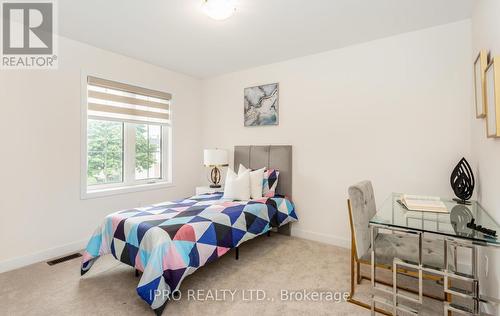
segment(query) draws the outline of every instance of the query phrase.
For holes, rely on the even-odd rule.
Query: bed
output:
[[[242,164],[252,169],[264,167],[279,169],[280,172],[275,196],[246,201],[231,201],[222,199],[222,193],[204,194],[181,200],[165,202],[150,206],[116,212],[107,216],[91,237],[83,254],[81,270],[83,276],[101,255],[111,254],[118,260],[133,267],[142,274],[136,289],[138,294],[158,315],[162,313],[169,299],[179,288],[183,280],[199,268],[217,259],[246,241],[267,233],[274,229],[281,233],[290,235],[290,223],[297,220],[294,205],[291,201],[292,183],[292,146],[236,146],[234,152],[234,166]]]

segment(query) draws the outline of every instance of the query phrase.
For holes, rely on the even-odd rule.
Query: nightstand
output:
[[[196,195],[199,195],[209,193],[219,192],[223,192],[224,188],[223,187],[217,188],[212,188],[208,186],[200,186],[196,187]]]

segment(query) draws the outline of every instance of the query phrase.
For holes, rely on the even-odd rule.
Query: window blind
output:
[[[170,124],[170,106],[171,94],[130,85],[104,79],[88,76],[87,79],[87,95],[88,117],[91,118],[111,120],[126,121],[137,123],[153,123],[165,125]]]

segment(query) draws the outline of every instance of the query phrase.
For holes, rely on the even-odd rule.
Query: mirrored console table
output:
[[[451,298],[455,296],[466,300],[469,304],[459,304],[450,299],[443,303],[444,309],[442,313],[446,316],[450,312],[467,315],[481,315],[481,304],[489,303],[496,304],[500,303],[499,299],[483,296],[480,292],[480,285],[478,273],[478,247],[500,247],[500,238],[486,234],[484,228],[496,231],[497,237],[500,233],[500,227],[488,213],[475,201],[471,201],[469,205],[459,203],[450,199],[441,199],[448,209],[448,213],[437,213],[413,211],[408,210],[401,202],[402,194],[393,193],[385,201],[370,221],[371,237],[371,276],[372,294],[371,311],[375,315],[375,304],[382,304],[396,315],[400,312],[406,314],[419,315],[419,309],[413,306],[421,306],[423,302],[422,277],[423,273],[436,275],[442,277],[444,292]],[[401,234],[414,236],[417,252],[414,262],[395,257],[393,261],[393,288],[381,287],[376,284],[376,243],[379,230],[388,231],[393,234]],[[424,235],[427,243],[429,240],[441,243],[445,249],[440,253],[443,263],[440,267],[426,266],[422,260]],[[398,289],[397,282],[398,269],[409,269],[414,271],[418,281],[418,291],[413,295]],[[465,251],[456,251],[462,247],[470,253],[470,272],[459,272],[457,268],[457,254]],[[451,286],[453,280],[459,280],[471,285],[467,289],[458,288]],[[382,298],[382,292],[393,299]]]

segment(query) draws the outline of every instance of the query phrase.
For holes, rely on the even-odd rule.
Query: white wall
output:
[[[202,160],[200,97],[201,86],[199,80],[64,38],[59,38],[59,70],[30,71],[24,70],[6,71],[0,69],[0,146],[1,150],[0,157],[0,271],[83,248],[87,240],[103,217],[113,211],[191,195],[200,177]],[[80,95],[82,71],[97,73],[173,94],[173,176],[175,187],[166,189],[85,200],[80,200]]]
[[[470,20],[451,24],[400,35],[328,52],[251,69],[204,80],[202,87],[203,113],[203,139],[205,147],[231,148],[235,145],[290,144],[294,146],[294,180],[293,196],[300,220],[292,229],[295,235],[349,247],[350,235],[348,225],[346,203],[348,185],[364,179],[372,179],[378,204],[393,191],[452,196],[449,181],[450,172],[462,156],[469,157],[470,139],[470,113],[471,85]],[[274,82],[280,82],[280,123],[278,127],[257,127],[247,128],[243,126],[243,91],[246,87]]]
[[[0,71],[0,123],[2,180],[0,184],[0,271],[81,248],[103,216],[113,211],[189,195],[204,177],[201,165],[201,149],[211,147],[231,148],[235,145],[256,144],[290,144],[294,146],[294,199],[301,220],[293,227],[295,235],[349,247],[349,235],[346,209],[347,187],[358,180],[371,179],[374,184],[378,204],[392,191],[452,195],[448,181],[451,169],[461,156],[469,157],[470,132],[470,22],[465,21],[393,37],[200,81],[189,77],[64,38],[59,39],[59,69],[52,71]],[[174,188],[85,200],[80,200],[80,83],[82,70],[169,92],[174,95]],[[243,128],[243,88],[271,82],[280,82],[280,126]]]
[[[471,142],[473,165],[478,184],[476,192],[478,199],[485,208],[490,212],[498,223],[500,223],[500,140],[496,139],[486,138],[486,127],[484,119],[477,119],[471,114],[472,127]],[[490,51],[492,56],[500,55],[500,1],[494,0],[479,0],[476,4],[472,20],[472,39],[473,57],[476,56],[480,49],[486,49]],[[483,252],[480,258],[483,261],[485,254],[489,259],[489,272],[486,276],[485,265],[480,266],[480,276],[489,281],[485,285],[484,291],[491,296],[500,297],[499,285],[500,283],[500,250]],[[496,311],[500,316],[500,310]]]

